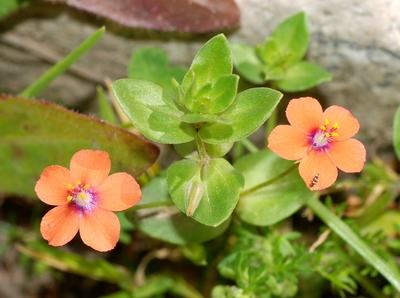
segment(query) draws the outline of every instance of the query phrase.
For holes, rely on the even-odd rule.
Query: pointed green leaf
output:
[[[233,66],[231,52],[229,44],[226,38],[223,34],[219,34],[208,41],[199,51],[193,61],[190,69],[195,75],[196,85],[200,88],[208,83],[214,85],[218,78],[224,75],[231,74]],[[191,84],[191,77],[187,74],[183,80],[182,86],[186,92]]]
[[[206,123],[199,131],[199,135],[205,142],[213,144],[218,143],[234,142],[243,139],[252,133],[264,123],[269,117],[279,102],[283,94],[275,90],[267,88],[254,88],[238,93],[234,104],[220,116],[233,122],[233,124],[229,125],[218,123]]]
[[[128,69],[128,76],[131,78],[141,80],[146,80],[155,83],[172,94],[173,90],[171,80],[173,77],[177,82],[181,82],[187,70],[179,67],[171,68],[169,67],[169,63],[167,55],[165,51],[157,48],[144,47],[139,49],[132,55]]]
[[[49,102],[12,97],[0,97],[0,192],[35,197],[34,186],[44,168],[51,165],[61,165],[68,168],[72,155],[82,149],[98,149],[108,151],[112,162],[112,172],[127,172],[137,177],[143,173],[157,159],[159,151],[156,146],[127,131],[108,124],[95,118],[73,112]]]
[[[272,37],[271,38],[267,38],[264,43],[259,49],[261,58],[262,58],[265,63],[270,66],[277,65],[278,65],[282,62],[285,57],[280,51],[280,48],[278,43],[277,40]]]
[[[187,216],[178,209],[173,203],[169,195],[165,175],[162,174],[154,178],[142,188],[142,199],[136,206],[160,203],[160,207],[147,208],[136,211],[126,211],[127,218],[133,222],[136,227],[149,236],[160,240],[179,245],[191,243],[199,243],[208,241],[222,234],[230,224],[230,220],[226,221],[217,227],[212,227],[204,225]]]
[[[239,78],[237,75],[229,74],[231,75],[225,75],[220,77],[212,88],[210,95],[211,100],[209,108],[208,107],[207,112],[212,114],[221,113],[227,109],[233,102],[236,96],[238,86]]]
[[[279,51],[285,58],[285,64],[287,65],[293,62],[299,61],[305,56],[308,46],[309,39],[309,35],[307,26],[305,13],[301,12],[287,19],[278,26],[272,34],[272,36],[275,40],[277,45],[279,45]]]
[[[291,215],[299,209],[312,195],[301,178],[296,168],[291,173],[276,182],[249,194],[241,196],[239,203],[235,211],[244,222],[259,226],[265,226],[273,224]],[[271,179],[282,173],[293,165],[293,162],[282,159],[269,150],[265,150],[245,156],[237,161],[233,166],[244,175],[246,183],[243,192]]]
[[[237,43],[233,43],[231,47],[233,56],[233,61],[236,69],[240,75],[250,82],[259,85],[264,84],[265,81],[263,71],[264,64],[262,62],[257,56],[255,48],[249,45]]]
[[[306,61],[301,61],[289,67],[285,73],[283,78],[276,81],[276,86],[281,90],[288,92],[294,92],[306,90],[319,84],[331,80],[331,74],[317,65]]]
[[[179,161],[170,166],[167,173],[167,183],[170,194],[174,202],[182,212],[189,214],[197,221],[206,225],[217,227],[229,218],[237,203],[239,193],[244,183],[243,176],[232,167],[226,159],[218,158],[210,160],[207,164],[201,165],[196,161],[192,160],[185,160]],[[194,204],[189,204],[188,200],[194,199],[190,196],[194,193],[200,193],[201,196],[193,198],[197,200]],[[196,174],[200,165],[201,169],[201,185],[198,185]],[[195,186],[195,192],[191,192]]]
[[[132,79],[121,79],[112,83],[111,87],[119,104],[136,128],[149,139],[160,143],[169,144],[185,143],[194,139],[196,133],[193,127],[189,124],[182,122],[181,118],[184,114],[177,105],[170,94],[166,93],[161,87],[151,82]]]

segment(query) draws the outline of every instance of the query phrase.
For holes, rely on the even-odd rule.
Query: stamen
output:
[[[84,187],[84,188],[86,191],[89,187],[90,189],[90,184],[86,184]]]
[[[338,122],[336,122],[333,124],[333,128],[336,129],[338,128]]]
[[[329,125],[329,121],[326,117],[325,120],[325,125]]]
[[[77,180],[77,184],[80,185],[81,184],[81,180]]]
[[[82,193],[80,193],[80,197],[83,199],[86,199],[86,194]]]
[[[326,127],[324,126],[320,126],[320,129],[324,131],[326,130]]]
[[[67,200],[69,203],[72,199],[72,196],[70,194],[67,198]]]
[[[74,189],[73,185],[68,183],[66,186],[68,187],[66,188],[72,189],[70,190]]]
[[[340,135],[338,133],[334,132],[330,135],[332,135],[332,137],[337,137]]]
[[[330,134],[328,133],[323,134],[327,137],[330,137]]]

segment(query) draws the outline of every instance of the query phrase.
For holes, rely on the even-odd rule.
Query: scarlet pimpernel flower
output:
[[[135,179],[127,173],[116,173],[108,176],[111,168],[111,162],[108,153],[104,151],[82,150],[73,155],[70,164],[70,170],[57,164],[45,168],[35,186],[35,190],[40,200],[47,204],[56,206],[43,216],[40,227],[41,235],[53,246],[60,246],[69,242],[79,232],[83,242],[94,249],[100,251],[107,251],[114,248],[119,238],[120,232],[120,224],[118,218],[112,211],[121,211],[129,208],[138,203],[141,197],[141,190]]]
[[[364,145],[357,140],[351,138],[359,131],[359,122],[347,109],[337,106],[332,106],[323,111],[321,106],[316,99],[309,97],[304,97],[291,100],[288,105],[286,115],[290,125],[278,125],[271,133],[268,139],[268,146],[271,150],[284,159],[293,160],[300,160],[299,169],[299,173],[309,189],[314,190],[321,190],[330,186],[336,181],[338,174],[337,168],[345,172],[350,173],[360,172],[364,165],[366,157],[366,151]]]

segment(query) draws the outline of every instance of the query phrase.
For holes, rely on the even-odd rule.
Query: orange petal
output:
[[[126,173],[116,173],[109,176],[97,189],[99,196],[98,205],[103,208],[107,210],[114,211],[121,211],[129,208],[133,206],[140,201],[141,197],[141,193],[140,186],[132,176]]]
[[[67,203],[67,198],[69,194],[67,186],[68,183],[73,183],[73,178],[69,170],[61,166],[55,165],[45,168],[35,186],[35,191],[38,196],[40,200],[47,204],[55,206]]]
[[[331,147],[328,152],[329,157],[336,166],[341,170],[345,172],[350,173],[360,172],[363,168],[365,163],[366,157],[366,150],[363,144],[357,140],[353,139],[348,139],[348,140],[337,142],[333,142]]]
[[[49,245],[56,246],[60,246],[65,244],[72,240],[73,237],[77,234],[79,227],[79,223],[80,215],[70,204],[66,204],[54,208],[47,213],[46,213],[41,222],[40,231],[44,239],[48,240]]]
[[[111,167],[111,163],[108,152],[102,151],[86,150],[82,150],[76,153],[75,153],[71,160],[70,165],[70,170],[76,180],[81,180],[83,184],[89,184],[95,187],[101,184],[105,180],[108,175]]]
[[[321,190],[329,187],[336,181],[338,174],[337,168],[332,162],[329,158],[326,153],[322,152],[315,151],[311,151],[309,155],[302,159],[299,166],[299,172],[301,176],[305,182],[308,188],[312,190]],[[317,174],[318,176],[317,182],[311,187],[311,183]]]
[[[119,238],[120,232],[120,224],[118,219],[116,215],[110,211],[100,208],[96,208],[93,210],[83,215],[82,217],[79,231],[83,242],[87,245],[98,251],[108,251],[114,248]]]
[[[293,127],[298,129],[302,131],[307,134],[324,124],[323,117],[322,118],[323,113],[322,108],[319,102],[315,99],[311,97],[301,97],[303,98],[294,99],[290,101],[286,110],[286,115],[289,122]]]
[[[360,125],[357,119],[346,109],[342,107],[336,106],[331,106],[325,110],[323,117],[329,120],[330,125],[333,125],[336,121],[338,124],[338,128],[336,131],[339,135],[333,139],[336,141],[339,141],[351,138],[353,136],[358,132]]]
[[[271,132],[268,141],[268,148],[281,157],[290,160],[297,160],[302,158],[306,155],[307,151],[310,146],[307,139],[307,135],[291,126],[287,125],[279,125]]]

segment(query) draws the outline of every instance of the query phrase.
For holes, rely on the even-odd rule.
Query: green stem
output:
[[[129,209],[129,211],[134,211],[143,209],[147,209],[166,206],[171,206],[175,205],[173,201],[163,201],[161,202],[148,203],[144,204],[136,205]]]
[[[197,132],[196,134],[196,141],[197,149],[199,154],[200,160],[208,160],[209,158],[208,154],[203,141],[202,140],[199,136]]]
[[[283,178],[295,169],[297,168],[298,164],[299,163],[294,163],[292,166],[280,174],[271,179],[257,185],[241,193],[240,196],[242,197],[258,190],[269,185],[274,183],[278,180]]]
[[[251,153],[255,153],[260,151],[258,147],[253,144],[250,140],[246,138],[246,139],[241,140],[240,143]]]
[[[21,92],[20,95],[26,97],[32,97],[36,96],[48,85],[57,77],[64,72],[74,63],[96,43],[105,32],[105,27],[98,30],[91,36],[87,39],[68,55],[61,60],[52,67],[38,79],[36,81]]]
[[[340,219],[330,211],[327,207],[314,197],[311,197],[306,203],[307,206],[338,235],[354,249],[378,271],[400,292],[400,274],[392,268],[379,256],[348,226]]]

